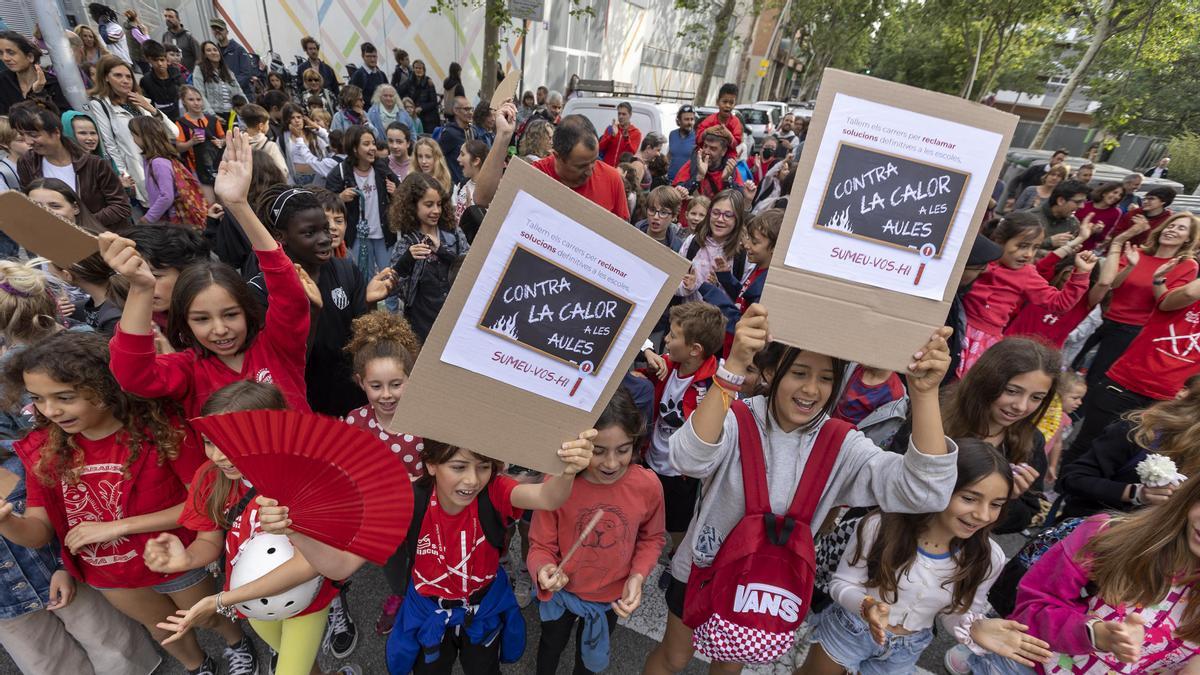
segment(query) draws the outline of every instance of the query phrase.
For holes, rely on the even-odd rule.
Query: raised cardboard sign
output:
[[[50,260],[61,268],[67,268],[92,254],[99,252],[95,236],[39,206],[19,191],[11,190],[0,194],[0,230],[17,242],[29,252]]]
[[[461,271],[417,361],[390,429],[439,440],[489,456],[551,473],[562,472],[556,449],[595,423],[688,268],[687,260],[519,159],[510,164]]]
[[[493,110],[498,109],[505,102],[515,98],[521,79],[522,71],[515,69],[505,75],[502,81],[497,84],[491,99],[490,105]]]
[[[828,68],[825,73],[762,298],[769,311],[772,335],[783,342],[884,368],[902,370],[935,327],[943,325],[969,250],[979,227],[1017,122],[1016,116],[958,98]]]

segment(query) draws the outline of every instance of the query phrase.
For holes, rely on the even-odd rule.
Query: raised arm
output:
[[[248,203],[248,194],[252,172],[252,150],[247,136],[239,129],[235,127],[228,133],[226,147],[215,181],[214,189],[221,202],[237,223],[241,226],[253,249],[261,251],[272,251],[278,248],[279,244],[270,234]]]
[[[476,186],[473,199],[476,205],[483,207],[489,206],[503,174],[508,152],[508,147],[515,129],[516,109],[512,102],[505,102],[495,113],[496,134],[491,148],[476,178]]]
[[[544,482],[536,484],[520,484],[513,488],[511,499],[513,507],[530,510],[553,510],[559,508],[569,497],[576,474],[588,467],[593,454],[593,440],[597,434],[596,429],[590,429],[579,434],[578,439],[564,443],[558,451],[558,456],[565,464],[563,474],[555,476],[549,476]]]

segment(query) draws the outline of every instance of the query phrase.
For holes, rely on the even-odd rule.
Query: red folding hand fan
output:
[[[391,451],[371,434],[348,425],[338,419],[313,414],[278,410],[251,410],[192,419],[195,428],[215,444],[260,493],[288,507],[293,529],[338,549],[349,551],[382,566],[397,549],[407,532],[412,515],[413,496],[409,478]]]

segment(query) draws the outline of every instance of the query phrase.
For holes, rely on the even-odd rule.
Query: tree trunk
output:
[[[1088,48],[1072,72],[1059,97],[1047,115],[1030,145],[1030,149],[1042,149],[1051,131],[1063,114],[1070,99],[1092,65],[1104,43],[1109,37],[1111,13],[1115,0],[1103,0]]]
[[[500,51],[499,38],[499,27],[497,23],[497,3],[502,0],[486,0],[485,11],[484,37],[481,88],[483,100],[490,100],[497,83],[497,72],[499,65],[499,55]]]
[[[709,45],[706,54],[703,68],[694,99],[695,105],[706,105],[710,84],[715,68],[716,62],[721,50],[727,47],[730,20],[735,8],[736,0],[722,0],[722,4],[715,17],[715,32]]]
[[[746,83],[748,78],[753,57],[752,50],[753,41],[756,34],[762,11],[762,7],[761,3],[755,2],[753,11],[749,34],[746,40],[736,77],[736,83],[740,91],[745,91]]]

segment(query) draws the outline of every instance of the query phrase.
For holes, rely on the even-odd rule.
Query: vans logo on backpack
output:
[[[736,588],[736,595],[732,611],[740,613],[755,612],[779,617],[786,621],[797,621],[802,603],[801,599],[786,589],[771,585],[760,583],[753,583],[746,585],[739,584]]]

